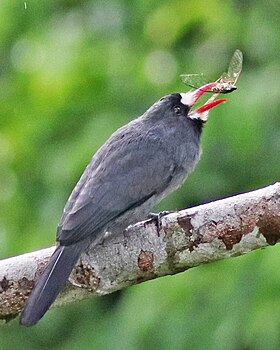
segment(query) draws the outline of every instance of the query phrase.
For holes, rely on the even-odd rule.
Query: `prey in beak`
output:
[[[218,95],[219,94],[214,94],[206,103],[195,110],[190,112],[189,111],[188,117],[192,119],[197,119],[206,122],[208,118],[208,114],[210,109],[220,104],[221,103],[225,102],[228,100],[226,98],[215,100],[215,99]],[[212,83],[208,83],[193,91],[190,91],[186,93],[181,93],[181,103],[187,105],[191,108],[205,92],[207,92],[212,89],[214,89],[218,86],[219,82],[214,82]]]

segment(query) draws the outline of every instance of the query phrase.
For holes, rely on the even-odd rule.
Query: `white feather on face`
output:
[[[181,103],[183,104],[191,107],[193,105],[194,101],[194,99],[193,92],[189,92],[185,93],[180,93],[181,97]]]
[[[186,93],[180,93],[181,97],[181,103],[188,106],[192,107],[195,101],[195,97],[193,93],[194,92],[188,92]],[[188,114],[188,116],[190,119],[194,119],[201,120],[204,122],[206,122],[208,118],[208,111],[207,111],[200,113],[193,111]]]
[[[209,119],[208,118],[209,111],[204,111],[206,112],[199,113],[195,111],[190,113],[189,112],[188,117],[191,119],[201,120],[201,121],[205,122]]]

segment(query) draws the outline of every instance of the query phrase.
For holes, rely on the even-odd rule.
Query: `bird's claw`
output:
[[[162,227],[162,217],[172,213],[172,211],[162,211],[158,213],[151,213],[148,215],[148,219],[151,221],[154,221],[157,229],[158,236],[160,236],[160,231]]]

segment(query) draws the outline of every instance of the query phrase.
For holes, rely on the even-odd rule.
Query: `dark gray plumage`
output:
[[[169,193],[175,190],[184,180],[198,160],[200,152],[200,139],[203,122],[198,118],[190,117],[189,112],[190,106],[182,104],[182,94],[170,94],[157,102],[140,117],[132,121],[115,132],[93,157],[73,191],[66,205],[58,227],[57,240],[59,245],[53,254],[45,270],[34,288],[21,316],[21,324],[28,326],[35,324],[45,313],[58,295],[80,255],[91,244],[96,244],[103,239],[106,231],[114,233],[124,229],[129,225],[147,217],[153,206]]]

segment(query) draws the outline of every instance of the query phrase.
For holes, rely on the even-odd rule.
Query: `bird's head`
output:
[[[204,104],[196,109],[192,109],[195,104],[203,94],[211,89],[216,87],[217,83],[208,83],[195,90],[184,93],[176,93],[170,94],[162,98],[156,103],[147,111],[149,116],[153,116],[160,119],[164,116],[169,118],[175,116],[184,118],[185,117],[192,120],[197,121],[201,124],[207,122],[209,110],[223,102],[227,101],[225,98],[221,99],[208,101]]]

